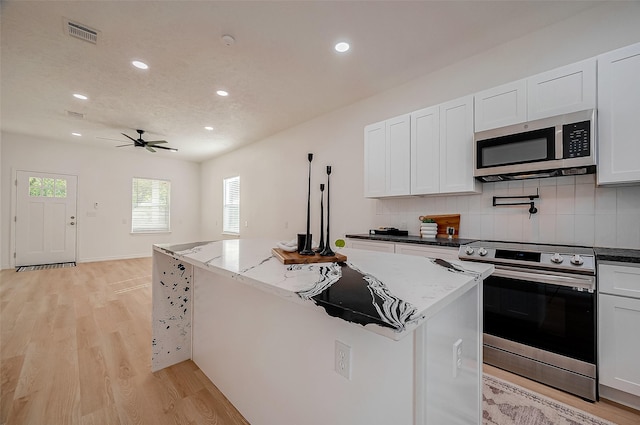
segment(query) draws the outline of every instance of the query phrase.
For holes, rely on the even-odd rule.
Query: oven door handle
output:
[[[587,290],[592,293],[595,289],[595,276],[579,276],[581,275],[572,276],[542,272],[535,272],[523,271],[519,269],[495,265],[495,271],[491,276],[522,280],[545,283],[574,288],[581,290]]]

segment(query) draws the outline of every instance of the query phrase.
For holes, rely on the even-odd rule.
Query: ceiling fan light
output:
[[[81,133],[75,132],[70,133],[74,136],[79,137],[83,136],[82,135]]]
[[[225,97],[229,95],[230,94],[226,91],[224,90],[217,90],[216,93],[220,96]]]
[[[215,129],[211,126],[205,126],[204,129],[209,131],[213,131]]]
[[[88,97],[85,95],[78,93],[74,93],[73,96],[74,97],[81,100],[88,100]]]

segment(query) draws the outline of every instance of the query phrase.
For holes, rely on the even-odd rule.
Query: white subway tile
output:
[[[595,187],[595,214],[615,214],[617,210],[617,189],[609,187]]]
[[[575,233],[574,220],[575,216],[572,214],[563,214],[565,215],[558,214],[556,217],[556,242],[562,244],[573,244],[575,240]]]
[[[617,213],[620,214],[635,213],[640,211],[640,186],[631,186],[627,187],[621,187],[617,189]]]
[[[494,229],[494,214],[481,214],[481,239],[488,239],[492,240],[496,239]]]
[[[635,249],[640,248],[640,233],[639,214],[618,214],[617,216],[617,235],[616,246],[620,248],[631,248]]]
[[[523,241],[523,218],[524,214],[520,213],[518,214],[514,214],[507,216],[507,240],[512,241]]]
[[[575,185],[557,185],[557,214],[569,214],[573,215],[575,212]]]
[[[582,214],[593,215],[595,211],[595,186],[592,184],[576,184],[575,189],[575,214],[578,215]]]
[[[574,239],[575,243],[579,245],[590,246],[594,246],[595,242],[595,222],[594,215],[593,214],[589,215],[574,215],[574,232],[575,236]]]
[[[557,186],[545,186],[540,188],[540,197],[535,200],[536,205],[538,208],[540,214],[545,215],[555,215],[557,211]]]
[[[558,186],[567,185],[571,185],[571,186],[575,185],[575,177],[573,176],[560,176],[562,177],[557,177],[557,182],[556,182]]]
[[[595,214],[595,246],[606,247],[616,247],[617,233],[617,218],[616,214]]]
[[[556,215],[539,215],[539,242],[544,243],[556,243]]]

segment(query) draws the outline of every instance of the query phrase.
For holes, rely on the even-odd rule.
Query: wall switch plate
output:
[[[334,367],[336,372],[344,377],[349,380],[351,380],[351,348],[345,344],[337,340],[335,342],[335,362]]]
[[[453,345],[452,350],[452,357],[453,365],[452,372],[453,378],[456,378],[460,369],[462,365],[462,339],[458,339]]]

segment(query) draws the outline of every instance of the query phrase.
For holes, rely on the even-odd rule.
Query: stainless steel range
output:
[[[597,400],[596,326],[596,278],[595,255],[592,248],[486,241],[480,241],[459,247],[459,259],[467,261],[474,261],[494,264],[495,272],[485,280],[483,288],[484,311],[484,362],[560,389],[592,401]]]

